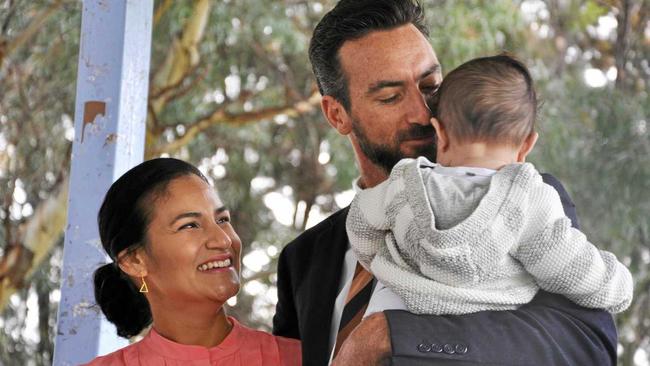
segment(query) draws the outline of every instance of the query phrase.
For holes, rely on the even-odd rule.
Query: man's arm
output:
[[[380,316],[366,319],[348,339],[355,347],[360,347],[356,352],[374,353],[374,360],[382,360],[381,355],[391,352],[390,360],[392,365],[504,365],[615,365],[616,358],[617,332],[611,315],[604,311],[583,308],[558,295],[540,291],[532,301],[516,310],[495,312],[484,312],[455,316],[415,315],[404,311],[394,310],[384,312],[385,319]],[[558,180],[548,175],[542,175],[546,183],[552,185],[558,192],[563,202],[565,213],[576,227],[575,208],[568,195]],[[387,338],[376,330],[384,323],[389,329],[390,347],[380,340]],[[345,345],[339,357],[349,355],[353,352],[344,353]]]
[[[560,197],[565,215],[571,220],[571,226],[576,229],[580,229],[580,227],[575,206],[568,193],[562,184],[558,179],[551,175],[547,173],[541,173],[542,178],[545,183],[553,187],[557,192]]]
[[[474,365],[478,363],[485,365],[614,365],[616,361],[616,330],[611,316],[606,312],[582,308],[557,295],[541,291],[532,302],[516,310],[497,312],[483,312],[459,316],[417,316],[404,311],[385,311],[392,345],[392,365],[418,365],[433,364]]]
[[[514,311],[486,312],[457,316],[416,315],[400,310],[393,310],[372,314],[359,325],[344,344],[334,365],[393,365],[397,366],[442,365],[460,366],[491,365],[616,365],[616,331],[609,313],[581,308],[562,297],[541,291],[532,303]]]

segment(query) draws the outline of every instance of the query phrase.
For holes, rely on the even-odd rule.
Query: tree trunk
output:
[[[633,6],[633,0],[621,0],[621,5],[617,18],[618,25],[617,30],[617,38],[614,50],[614,52],[617,74],[615,85],[617,89],[622,89],[626,83],[627,75],[626,69],[627,57],[629,46],[629,37],[631,26],[630,18]]]
[[[63,234],[67,217],[68,183],[67,178],[62,181],[55,193],[40,204],[24,227],[23,234],[19,240],[19,244],[9,248],[0,259],[0,310],[4,309],[10,296],[25,284]]]
[[[42,365],[52,364],[53,354],[53,350],[52,348],[53,344],[50,339],[49,327],[50,313],[50,286],[44,285],[37,283],[38,304],[39,310],[39,329],[40,341],[37,348],[38,355]],[[46,278],[39,281],[40,282],[47,281],[47,272],[45,275]],[[49,264],[46,269],[50,268]]]

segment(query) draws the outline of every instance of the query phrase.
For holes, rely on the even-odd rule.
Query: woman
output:
[[[144,162],[127,172],[112,185],[107,194],[98,215],[100,237],[104,248],[114,261],[99,268],[94,274],[95,298],[107,319],[116,325],[118,334],[123,337],[135,336],[152,323],[152,328],[144,339],[108,355],[96,358],[88,365],[300,365],[300,342],[247,328],[225,314],[223,304],[239,292],[241,242],[231,225],[229,213],[204,176],[194,166],[176,159],[162,158]]]

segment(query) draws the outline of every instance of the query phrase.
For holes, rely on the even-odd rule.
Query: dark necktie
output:
[[[336,356],[342,344],[348,336],[361,321],[369,302],[375,283],[373,275],[357,262],[355,271],[343,310],[335,345],[334,356]]]

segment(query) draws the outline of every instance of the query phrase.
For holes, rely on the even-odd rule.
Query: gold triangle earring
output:
[[[149,293],[147,285],[144,279],[144,277],[141,277],[142,283],[142,284],[139,290],[140,293]]]

